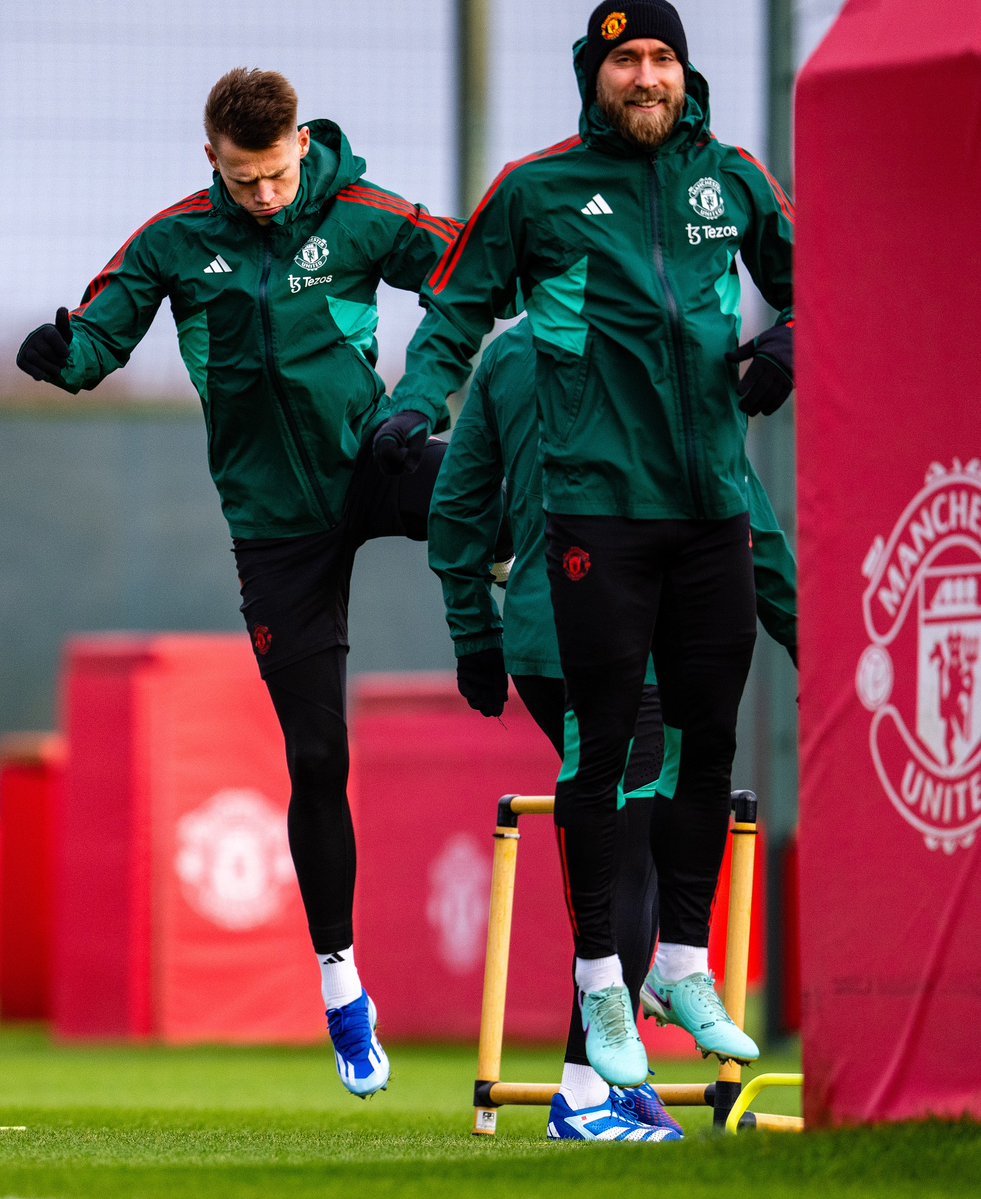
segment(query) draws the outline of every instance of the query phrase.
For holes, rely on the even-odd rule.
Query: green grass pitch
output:
[[[0,1199],[209,1199],[397,1196],[401,1199],[541,1195],[599,1197],[649,1194],[677,1199],[786,1195],[801,1199],[852,1196],[894,1198],[966,1194],[981,1181],[981,1130],[973,1123],[909,1125],[801,1135],[749,1132],[728,1138],[712,1133],[708,1109],[676,1109],[688,1135],[685,1143],[666,1146],[551,1144],[545,1140],[545,1108],[502,1108],[496,1138],[470,1136],[475,1047],[388,1046],[394,1071],[389,1091],[363,1103],[346,1094],[338,1083],[327,1041],[322,1048],[70,1046],[55,1044],[38,1028],[0,1027],[0,1124],[27,1127],[0,1132]],[[560,1071],[560,1049],[507,1049],[504,1074],[513,1081],[548,1081]],[[661,1082],[712,1081],[712,1066],[697,1059],[658,1068]],[[759,1097],[758,1109],[794,1113],[800,1110],[796,1090],[770,1090]],[[800,1068],[796,1054],[765,1055],[761,1070],[790,1071]]]

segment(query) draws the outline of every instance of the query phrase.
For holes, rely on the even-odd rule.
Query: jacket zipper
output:
[[[655,269],[665,295],[667,306],[680,395],[685,452],[690,486],[697,517],[704,518],[704,506],[698,474],[690,389],[684,354],[683,334],[680,316],[680,307],[667,272],[662,236],[659,193],[660,189],[657,158],[652,156],[650,160],[652,182],[651,187],[651,214],[652,220]]]
[[[275,396],[284,415],[309,484],[323,516],[331,529],[337,524],[315,471],[308,450],[302,440],[294,411],[280,375],[273,350],[272,327],[268,296],[268,285],[273,259],[268,233],[263,232],[263,256],[258,298],[264,337],[264,355],[265,363]]]

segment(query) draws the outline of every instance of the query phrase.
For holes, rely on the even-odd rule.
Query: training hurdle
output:
[[[520,815],[553,814],[554,796],[504,795],[498,802],[478,1053],[477,1077],[474,1087],[474,1135],[495,1135],[498,1109],[506,1105],[549,1105],[560,1084],[508,1082],[501,1079],[505,1009],[519,833],[518,824]],[[758,800],[751,790],[732,792],[730,895],[727,933],[724,1001],[729,1014],[740,1028],[744,1025],[745,1016]],[[747,1109],[757,1094],[768,1086],[802,1085],[802,1074],[759,1074],[743,1092],[740,1065],[731,1061],[721,1063],[716,1082],[657,1085],[657,1091],[666,1106],[707,1106],[713,1109],[713,1126],[731,1133],[748,1127],[778,1131],[802,1131],[804,1122],[800,1117],[752,1112]]]

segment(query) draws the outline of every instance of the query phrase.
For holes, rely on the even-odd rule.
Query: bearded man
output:
[[[753,653],[756,625],[745,446],[748,415],[773,413],[792,391],[792,205],[770,173],[746,151],[720,143],[710,131],[708,85],[691,64],[681,17],[666,0],[635,0],[597,7],[573,53],[583,102],[579,134],[505,167],[422,290],[427,313],[409,347],[406,374],[393,393],[393,415],[374,437],[375,455],[383,471],[413,470],[430,428],[446,422],[446,398],[466,380],[471,358],[494,321],[523,300],[533,334],[549,582],[566,695],[563,761],[555,791],[555,815],[589,1063],[609,1085],[643,1086],[649,1070],[618,956],[613,901],[617,813],[649,653],[653,653],[663,712],[666,760],[656,787],[650,835],[660,894],[660,944],[640,997],[646,1013],[690,1031],[703,1053],[748,1063],[759,1048],[728,1016],[708,969],[709,920],[727,835],[737,712]],[[740,347],[738,255],[778,316],[774,326]],[[560,1094],[553,1105],[550,1136],[585,1138],[596,1114],[570,1111]],[[486,670],[504,670],[495,655],[483,655]],[[597,1123],[606,1140],[620,1134]],[[741,380],[738,362],[753,359]]]

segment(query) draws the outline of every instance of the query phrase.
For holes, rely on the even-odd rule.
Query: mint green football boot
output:
[[[594,1069],[608,1084],[624,1087],[638,1086],[646,1081],[649,1071],[646,1050],[638,1032],[627,987],[620,985],[613,985],[603,989],[582,994],[581,1010],[585,1039],[586,1056]]]
[[[647,976],[641,989],[640,998],[645,1017],[654,1016],[659,1025],[676,1025],[691,1034],[703,1055],[716,1054],[721,1061],[732,1060],[744,1065],[759,1058],[759,1049],[753,1040],[734,1023],[714,988],[714,975],[696,972],[676,982],[667,982],[654,967]]]

